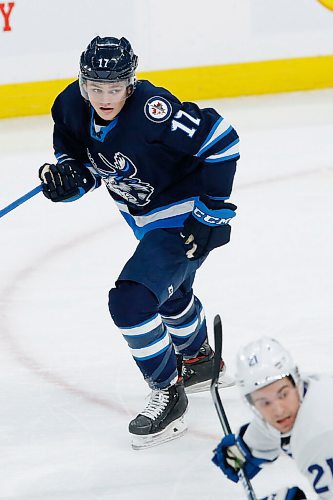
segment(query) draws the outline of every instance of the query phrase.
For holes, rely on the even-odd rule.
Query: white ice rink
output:
[[[137,243],[105,191],[102,187],[74,204],[52,204],[40,194],[1,219],[0,334],[0,500],[152,500],[168,498],[187,500],[234,500],[244,498],[242,487],[229,482],[210,461],[213,449],[221,436],[220,426],[209,393],[191,396],[187,418],[189,430],[183,438],[145,451],[132,451],[127,427],[129,420],[142,409],[148,390],[130,355],[126,344],[109,317],[106,295]],[[244,98],[201,103],[216,106],[236,127],[241,137],[241,156],[232,199],[239,207],[233,226],[232,242],[226,247],[213,252],[197,276],[195,291],[204,304],[210,329],[214,315],[220,312],[224,323],[224,354],[230,373],[234,371],[234,357],[239,346],[264,334],[275,336],[291,350],[303,371],[332,371],[333,340],[332,273],[333,239],[333,90]],[[0,120],[0,209],[37,185],[37,170],[42,163],[53,160],[50,117]],[[279,485],[299,483],[300,478],[289,459],[283,459],[252,481],[258,497],[275,490]],[[249,415],[234,387],[221,393],[232,428],[246,421]]]

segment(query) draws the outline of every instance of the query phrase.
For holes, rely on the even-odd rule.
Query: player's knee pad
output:
[[[126,327],[143,323],[157,313],[158,309],[158,301],[155,295],[145,286],[139,283],[132,281],[118,281],[115,288],[112,288],[109,293],[109,310],[115,324],[119,327]]]

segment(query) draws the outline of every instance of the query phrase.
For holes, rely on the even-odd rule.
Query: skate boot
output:
[[[212,375],[214,352],[210,346],[206,338],[199,351],[199,352],[195,358],[185,359],[182,360],[182,366],[181,371],[185,388],[187,394],[205,391],[210,389]],[[235,384],[234,379],[226,374],[226,367],[224,361],[221,359],[221,364],[219,380],[219,386],[220,388],[232,386]],[[177,361],[180,362],[181,356],[177,355]]]
[[[143,449],[158,445],[182,436],[186,432],[187,428],[184,418],[188,403],[183,383],[178,381],[176,384],[162,390],[153,390],[150,397],[147,407],[134,419],[129,423],[129,431],[132,436],[132,445],[133,449]]]

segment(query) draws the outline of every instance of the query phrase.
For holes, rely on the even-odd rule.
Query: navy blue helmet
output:
[[[91,41],[86,49],[81,55],[80,62],[79,83],[81,94],[85,100],[89,100],[86,88],[86,81],[89,80],[97,82],[114,83],[121,82],[125,84],[127,89],[127,98],[133,93],[136,83],[135,72],[138,62],[138,58],[134,53],[129,41],[123,37],[119,39],[112,37],[106,37],[102,38],[98,36]]]
[[[102,38],[97,35],[89,44],[86,50],[81,54],[80,63],[80,76],[89,80],[100,80],[110,82],[115,82],[128,79],[134,79],[135,71],[137,67],[138,58],[134,53],[129,41],[123,37],[119,39],[112,37],[106,37]]]

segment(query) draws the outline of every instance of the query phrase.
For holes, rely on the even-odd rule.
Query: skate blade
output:
[[[207,380],[200,383],[195,384],[191,385],[193,386],[185,387],[185,390],[186,394],[191,394],[209,391],[211,386],[211,380]],[[218,383],[218,388],[222,388],[231,387],[235,385],[235,381],[231,376],[224,374],[226,373],[221,372]]]
[[[159,445],[164,443],[178,438],[184,435],[187,430],[187,426],[183,415],[179,418],[172,422],[162,431],[158,433],[153,434],[144,436],[138,435],[132,435],[132,441],[131,445],[134,450],[139,450],[148,448]]]

